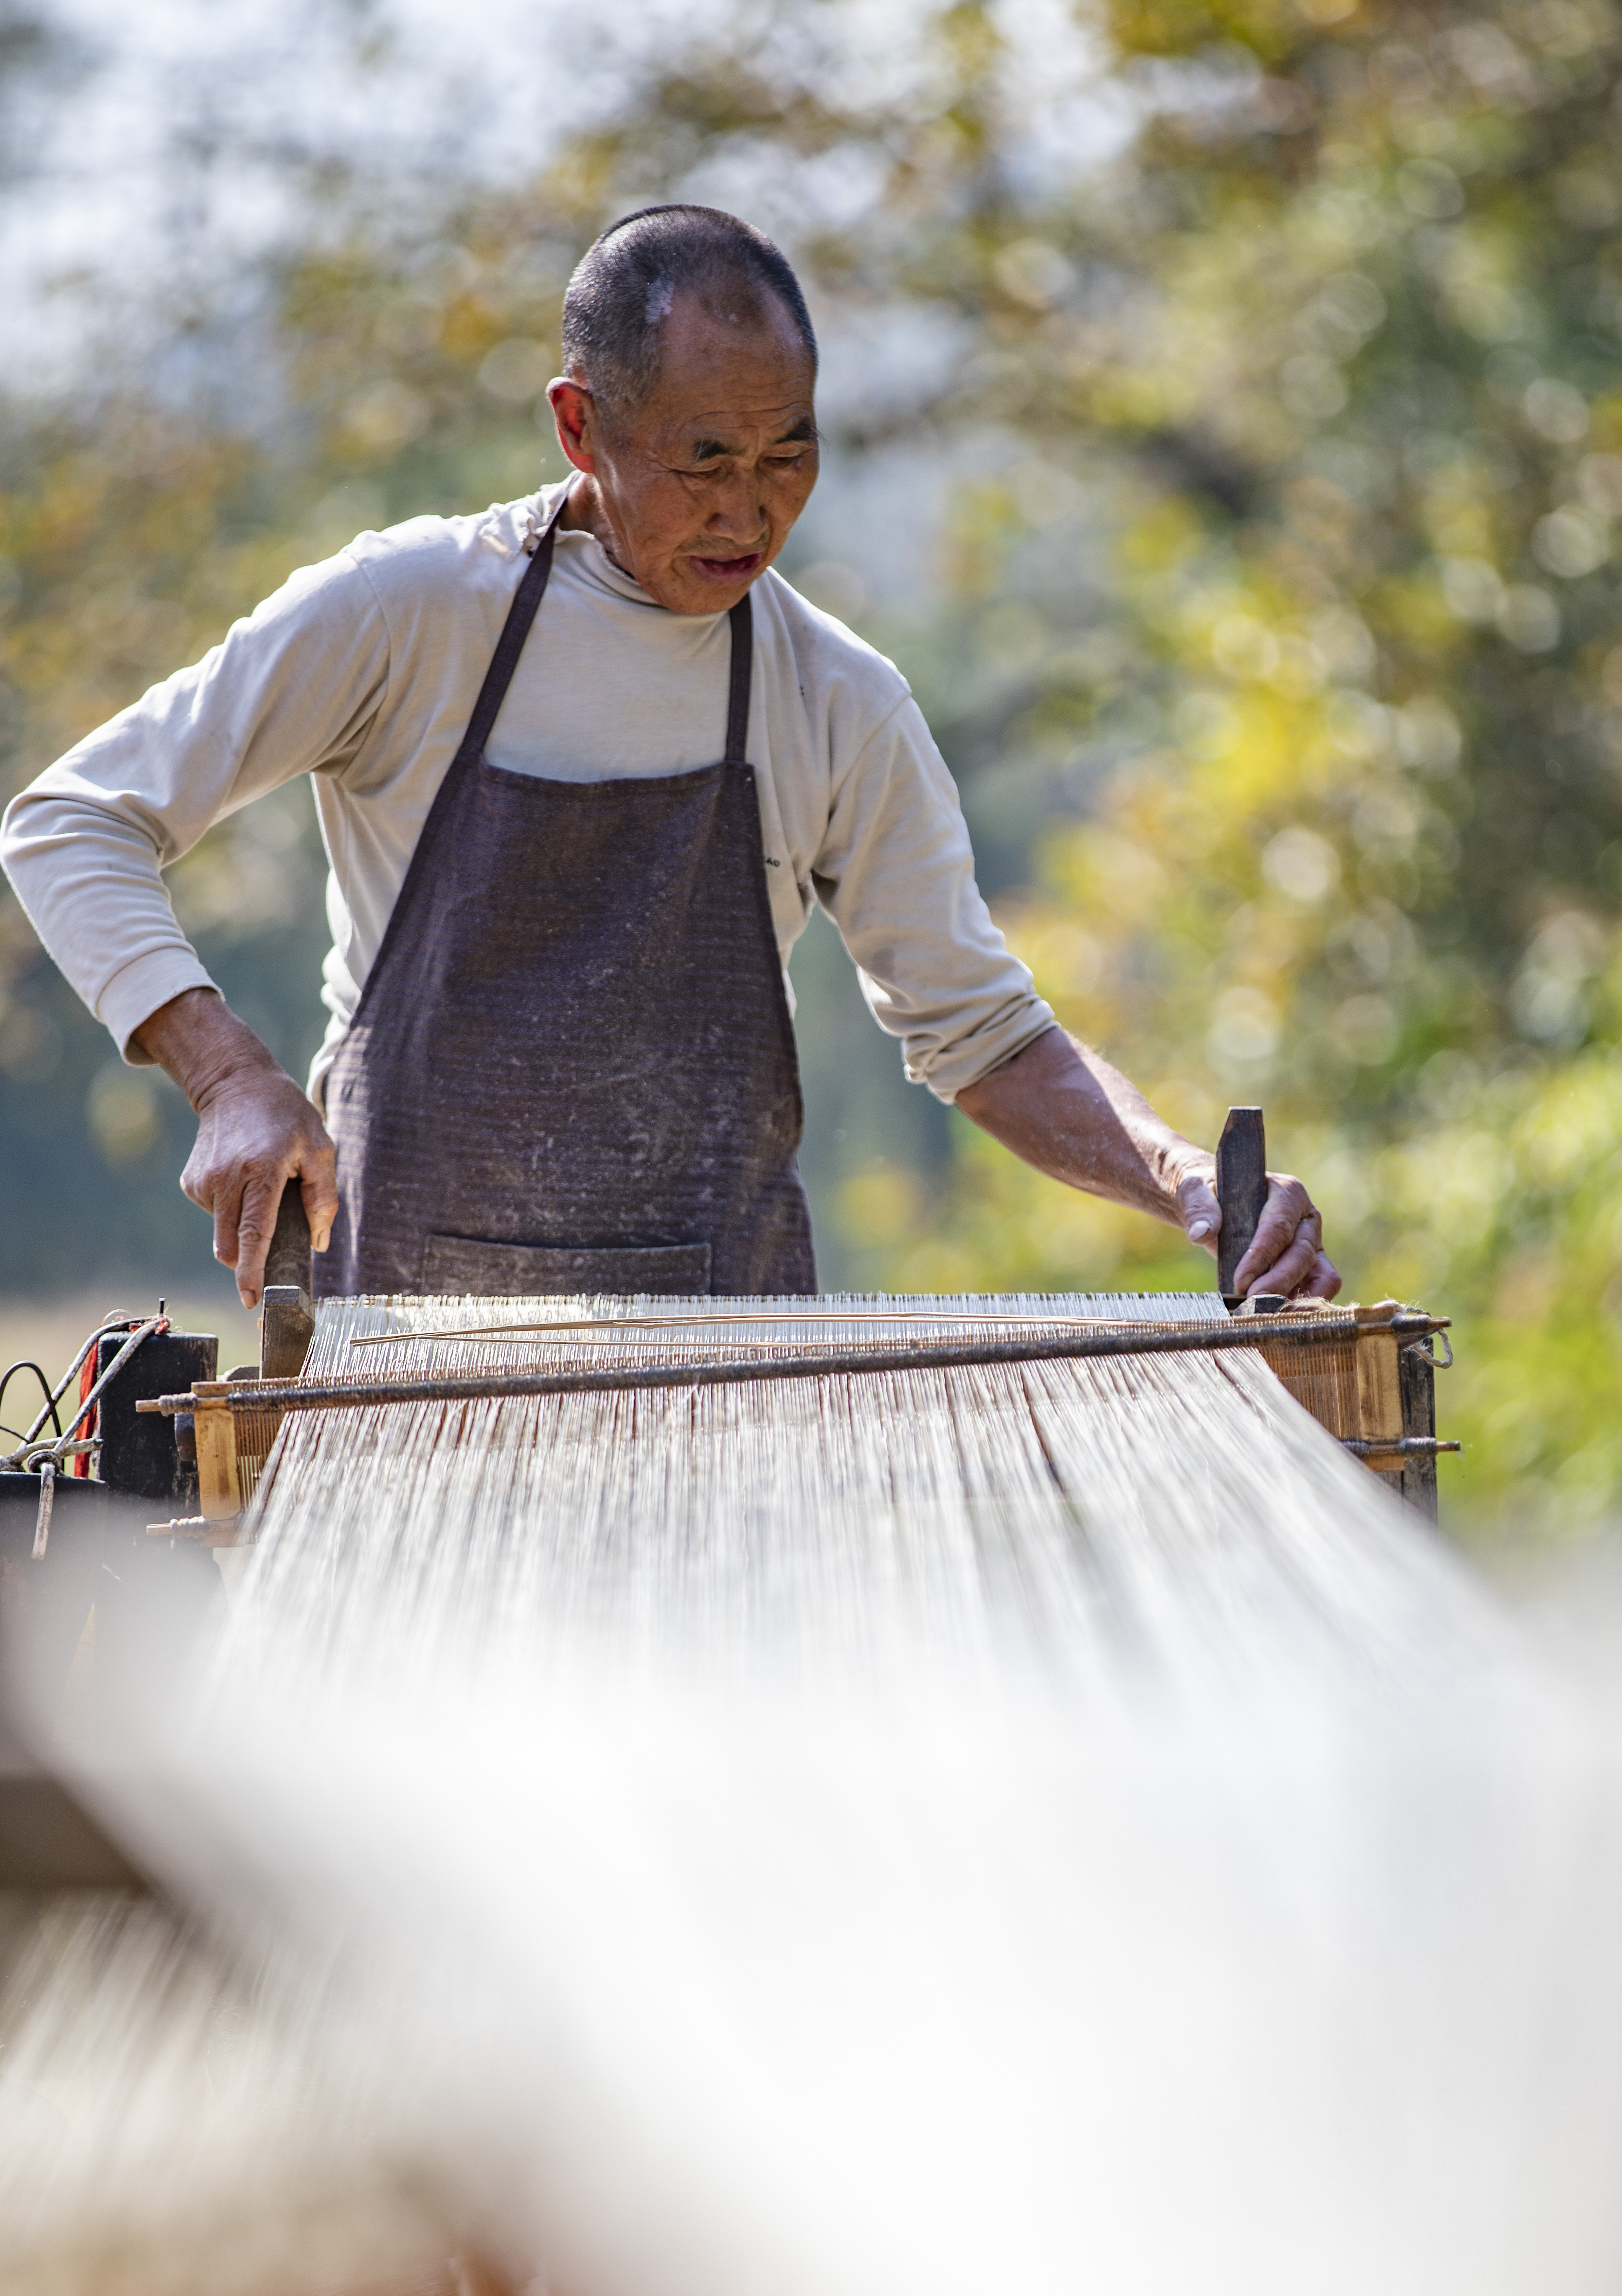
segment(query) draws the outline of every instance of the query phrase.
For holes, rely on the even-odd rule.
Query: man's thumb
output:
[[[1197,1244],[1208,1242],[1218,1231],[1222,1223],[1221,1210],[1214,1194],[1208,1185],[1202,1184],[1191,1191],[1191,1197],[1184,1216],[1185,1233],[1190,1242]]]

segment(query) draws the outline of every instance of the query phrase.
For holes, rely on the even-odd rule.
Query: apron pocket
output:
[[[710,1283],[710,1242],[646,1248],[542,1247],[430,1234],[424,1252],[422,1287],[425,1293],[495,1296],[604,1294],[671,1296],[708,1295]]]

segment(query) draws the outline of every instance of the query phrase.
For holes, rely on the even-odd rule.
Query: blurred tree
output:
[[[117,398],[10,423],[5,674],[12,701],[13,780],[185,656],[299,560],[387,518],[533,484],[547,455],[537,394],[551,368],[558,300],[575,253],[612,214],[654,197],[710,198],[773,229],[806,268],[827,348],[828,479],[790,570],[899,660],[913,679],[963,787],[998,911],[1065,1020],[1125,1062],[1172,1117],[1209,1138],[1233,1098],[1264,1099],[1277,1160],[1305,1172],[1323,1201],[1353,1290],[1421,1295],[1460,1317],[1461,1367],[1443,1409],[1472,1447],[1463,1464],[1477,1507],[1564,1519],[1613,1505],[1622,1487],[1622,636],[1611,546],[1622,517],[1622,214],[1615,92],[1622,27],[1609,0],[1508,0],[1496,9],[1398,0],[1125,0],[1019,30],[999,10],[966,4],[892,20],[832,1],[735,0],[709,34],[643,31],[593,84],[612,85],[533,181],[509,191],[446,180],[398,224],[377,185],[312,171],[308,229],[266,269],[250,321],[226,315],[223,344],[252,339],[258,385],[250,422],[219,382],[224,349],[180,404],[127,374]],[[1186,1283],[1198,1263],[1169,1235],[1040,1182],[897,1082],[890,1057],[814,936],[801,977],[825,1267],[865,1282],[993,1284]],[[8,913],[0,1124],[34,1153],[34,1201],[72,1210],[73,1252],[113,1249],[114,1222],[145,1220],[149,1253],[179,1248],[168,1201],[184,1115],[162,1089],[111,1066]],[[315,1028],[316,865],[304,807],[255,808],[174,873],[210,963],[290,1058]],[[37,1281],[61,1247],[60,1215],[7,1224],[0,1268]]]

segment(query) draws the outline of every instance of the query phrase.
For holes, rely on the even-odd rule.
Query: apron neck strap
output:
[[[463,755],[481,756],[503,703],[552,571],[558,524],[572,488],[561,497],[532,555],[514,596],[477,699],[462,747]]]
[[[746,763],[752,676],[752,609],[750,596],[747,593],[729,612],[732,642],[727,730],[724,763]]]
[[[481,756],[502,706],[545,589],[553,565],[558,524],[569,496],[566,492],[554,509],[519,586],[479,693],[462,747],[462,754],[475,758]],[[725,763],[745,763],[751,697],[753,644],[751,602],[748,594],[730,611],[731,657]]]

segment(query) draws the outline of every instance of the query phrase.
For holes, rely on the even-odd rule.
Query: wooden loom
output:
[[[1448,1322],[1389,1299],[1367,1306],[1289,1300],[1278,1295],[1238,1299],[1233,1275],[1255,1234],[1267,1190],[1261,1110],[1231,1110],[1218,1150],[1218,1192],[1225,1211],[1218,1276],[1231,1320],[1180,1323],[1023,1317],[1004,1311],[894,1314],[849,1304],[821,1319],[843,1324],[901,1320],[919,1326],[917,1339],[802,1342],[746,1354],[736,1334],[752,1324],[818,1323],[803,1301],[741,1303],[735,1310],[671,1305],[669,1315],[611,1311],[520,1326],[478,1326],[443,1336],[471,1341],[528,1332],[536,1348],[586,1332],[610,1349],[635,1332],[692,1332],[702,1324],[727,1338],[700,1360],[637,1365],[620,1362],[398,1379],[362,1370],[315,1380],[303,1376],[315,1314],[309,1295],[307,1236],[296,1184],[287,1189],[266,1276],[261,1363],[179,1394],[147,1395],[135,1409],[175,1418],[182,1451],[195,1456],[200,1514],[152,1529],[227,1545],[256,1490],[287,1414],[429,1401],[469,1402],[501,1398],[1055,1359],[1242,1348],[1258,1352],[1288,1391],[1334,1437],[1431,1521],[1437,1518],[1436,1456],[1460,1447],[1435,1436],[1434,1371],[1449,1364],[1427,1344]],[[930,1326],[951,1326],[950,1336],[930,1336]]]
[[[1218,1186],[1225,1214],[1219,1275],[1229,1315],[1213,1299],[1199,1320],[1067,1319],[1056,1301],[1039,1317],[986,1300],[896,1312],[883,1301],[648,1302],[639,1321],[620,1303],[584,1303],[560,1321],[557,1302],[534,1302],[524,1349],[534,1366],[391,1375],[386,1343],[314,1376],[305,1369],[315,1328],[308,1234],[296,1184],[286,1191],[267,1267],[259,1363],[214,1379],[217,1342],[197,1334],[151,1337],[128,1361],[125,1326],[103,1335],[87,1369],[117,1372],[97,1421],[102,1479],[59,1484],[56,1529],[45,1549],[35,1523],[40,1474],[8,1473],[0,1529],[0,1676],[45,1628],[55,1675],[64,1680],[94,1600],[97,1671],[117,1663],[118,1613],[110,1589],[136,1594],[146,1617],[167,1609],[182,1640],[219,1586],[201,1549],[230,1547],[254,1535],[246,1516],[289,1414],[434,1400],[451,1402],[620,1389],[691,1387],[960,1365],[1241,1349],[1258,1356],[1312,1417],[1425,1518],[1437,1518],[1436,1455],[1459,1447],[1435,1436],[1434,1372],[1452,1359],[1429,1349],[1446,1320],[1390,1300],[1352,1307],[1233,1297],[1233,1273],[1254,1233],[1266,1190],[1260,1110],[1232,1111],[1218,1152]],[[122,1857],[6,1734],[0,1711],[0,1880],[34,1886],[123,1883],[131,1877]],[[647,1349],[657,1333],[685,1333],[682,1347]],[[888,1326],[881,1337],[861,1336],[869,1322]]]

